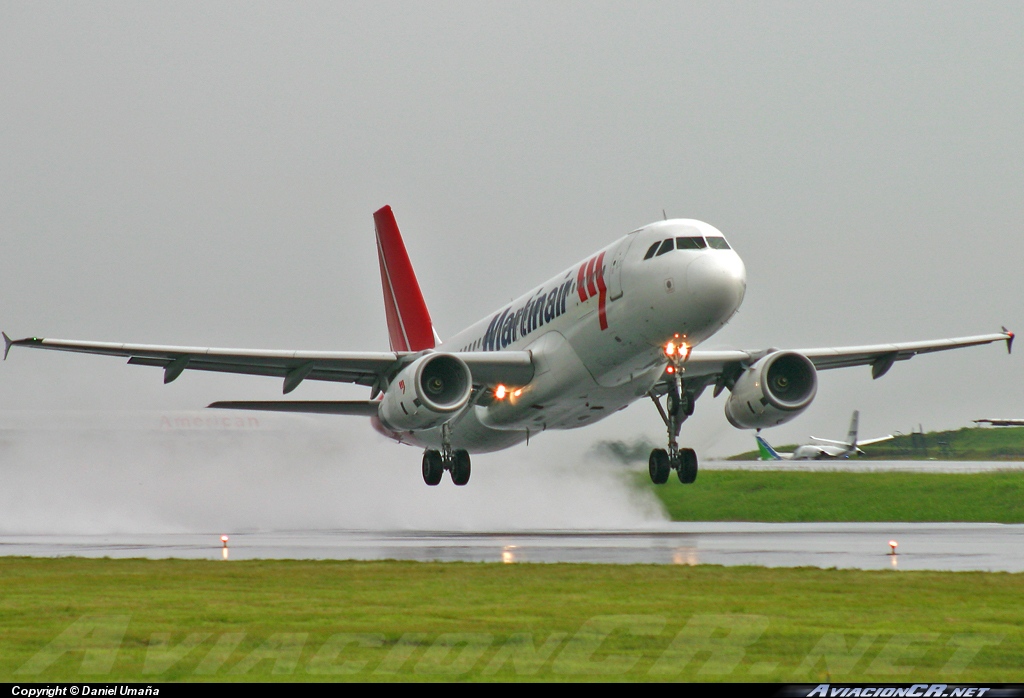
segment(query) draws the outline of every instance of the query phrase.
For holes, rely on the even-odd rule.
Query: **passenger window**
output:
[[[731,249],[729,245],[724,238],[720,237],[708,237],[707,241],[710,247],[714,249],[726,250]]]
[[[644,259],[647,260],[654,256],[661,242],[660,241],[654,243],[649,249],[645,255]]]
[[[706,247],[705,240],[701,237],[680,237],[676,239],[676,249],[684,250],[685,249],[702,249]]]
[[[661,245],[656,254],[656,256],[662,255],[670,251],[674,248],[674,242],[672,238],[670,238],[663,241]]]

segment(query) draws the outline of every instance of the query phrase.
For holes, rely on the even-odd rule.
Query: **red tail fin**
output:
[[[391,351],[418,351],[435,347],[435,337],[431,319],[393,213],[390,206],[385,206],[374,213],[374,219],[385,306],[390,341]]]

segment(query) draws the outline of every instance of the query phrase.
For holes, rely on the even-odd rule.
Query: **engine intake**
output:
[[[756,429],[774,426],[790,421],[804,411],[815,398],[817,386],[816,371],[810,360],[796,352],[773,352],[749,367],[737,380],[725,408],[726,417],[734,427],[744,429]]]
[[[384,425],[394,431],[413,431],[434,428],[451,419],[455,413],[467,404],[472,391],[472,377],[470,369],[464,361],[451,354],[429,354],[416,360],[400,372],[392,381],[381,402],[378,415]]]

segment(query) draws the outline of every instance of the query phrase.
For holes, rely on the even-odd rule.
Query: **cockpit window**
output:
[[[676,249],[682,250],[693,249],[702,249],[706,247],[704,238],[700,237],[680,237],[676,239]]]
[[[653,243],[646,252],[644,259],[648,260],[674,250],[699,250],[709,248],[723,250],[732,249],[723,237],[688,236],[667,239]]]

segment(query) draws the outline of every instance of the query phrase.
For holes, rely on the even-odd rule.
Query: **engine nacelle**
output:
[[[771,427],[787,422],[799,415],[809,406],[815,396],[817,387],[816,370],[810,360],[796,352],[779,351],[767,355],[751,366],[739,377],[726,404],[725,413],[730,423],[737,428],[752,429]]]
[[[451,419],[455,413],[467,404],[472,391],[472,374],[466,363],[454,355],[438,353],[421,357],[401,371],[391,382],[380,404],[378,415],[383,425],[394,431],[412,431],[434,428]]]

